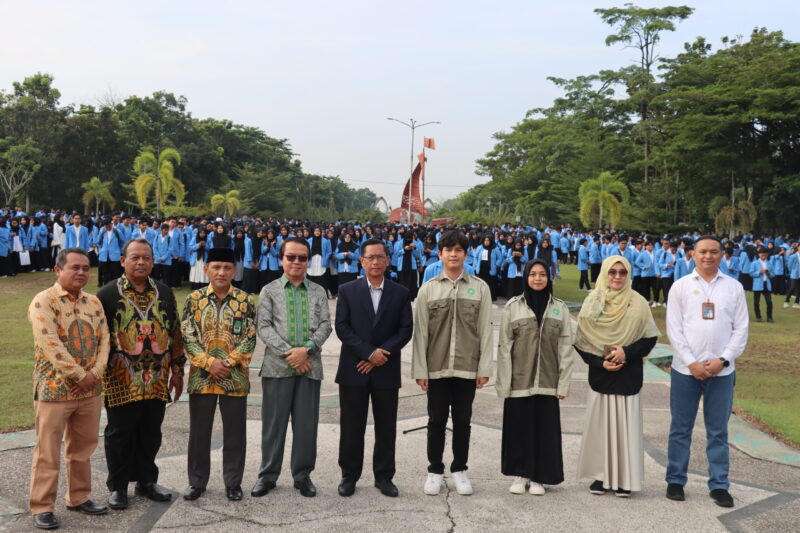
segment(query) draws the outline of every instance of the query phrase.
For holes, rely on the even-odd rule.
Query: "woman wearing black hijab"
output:
[[[516,494],[544,495],[544,485],[556,485],[564,481],[559,402],[568,394],[574,356],[572,327],[568,308],[563,301],[553,298],[550,271],[547,264],[539,260],[526,262],[524,269],[525,288],[523,294],[511,298],[505,306],[502,314],[497,359],[497,375],[495,387],[499,397],[504,398],[501,471],[504,475],[515,476],[509,491]]]
[[[222,223],[218,223],[216,227],[215,232],[212,236],[209,236],[209,238],[213,244],[212,248],[232,248],[232,239],[227,230],[226,226]]]
[[[336,256],[338,263],[338,286],[356,279],[358,275],[360,266],[358,260],[359,256],[358,247],[353,241],[353,235],[346,231],[338,244]]]
[[[320,226],[314,227],[310,236],[306,239],[311,250],[307,268],[307,279],[316,283],[323,287],[327,292],[327,287],[325,283],[325,273],[327,269],[330,254],[329,241],[322,236],[322,231]]]

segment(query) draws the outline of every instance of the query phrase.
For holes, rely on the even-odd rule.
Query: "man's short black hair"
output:
[[[361,253],[362,257],[364,256],[367,246],[376,245],[380,245],[384,247],[384,251],[388,256],[389,253],[385,243],[381,239],[375,238],[370,238],[363,242],[361,246]]]
[[[712,240],[716,242],[719,246],[721,251],[723,249],[723,245],[719,238],[715,237],[717,236],[706,234],[708,235],[703,235],[696,240],[694,244],[695,248],[701,241],[708,240]]]
[[[146,244],[150,248],[151,256],[153,255],[154,251],[151,243],[147,239],[139,237],[140,238],[135,238],[131,239],[124,244],[121,255],[126,258],[127,254],[127,251],[130,245],[135,243],[142,244]]]
[[[283,240],[279,252],[279,259],[283,259],[285,248],[288,243],[295,243],[300,244],[306,247],[310,258],[311,250],[309,243],[303,238],[299,237],[290,237]]]
[[[452,248],[459,246],[466,252],[469,246],[469,240],[467,236],[459,230],[452,230],[443,234],[438,243],[439,250],[443,250],[445,248]]]

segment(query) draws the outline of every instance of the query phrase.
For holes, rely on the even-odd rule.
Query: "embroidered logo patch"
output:
[[[699,290],[695,289],[692,292],[693,295],[697,295],[700,294]]]
[[[467,290],[467,294],[472,296],[473,295],[475,294],[475,290],[474,288],[470,288]]]
[[[559,316],[560,314],[560,310],[557,308],[553,308],[552,310],[552,314],[555,316]]]

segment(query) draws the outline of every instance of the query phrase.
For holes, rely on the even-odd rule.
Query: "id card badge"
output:
[[[715,307],[713,302],[704,302],[702,305],[702,318],[706,320],[715,320]]]
[[[240,335],[242,331],[243,322],[243,318],[234,318],[233,323],[233,334],[236,335]]]

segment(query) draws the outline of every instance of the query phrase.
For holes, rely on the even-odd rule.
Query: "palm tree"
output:
[[[621,217],[623,203],[627,203],[629,199],[629,191],[626,185],[619,180],[617,175],[607,171],[601,173],[597,178],[589,179],[582,183],[579,190],[580,206],[580,218],[585,227],[602,227],[604,221],[610,221],[612,227],[619,224]]]
[[[737,234],[741,234],[749,232],[755,221],[757,210],[750,198],[745,198],[745,192],[743,188],[735,189],[732,178],[730,197],[722,196],[714,197],[709,204],[709,216],[714,219],[715,229],[718,235],[728,235],[732,237]],[[748,195],[752,195],[752,190]]]
[[[167,197],[172,194],[175,200],[176,205],[181,205],[186,193],[183,183],[173,175],[175,167],[180,165],[181,159],[179,152],[173,148],[166,148],[159,153],[158,158],[151,150],[143,149],[135,159],[133,169],[136,176],[134,180],[135,190],[139,205],[142,209],[146,209],[151,190],[155,189],[156,216],[159,216],[165,205]]]
[[[107,204],[110,208],[114,208],[116,204],[116,200],[110,190],[111,181],[102,182],[97,176],[91,177],[89,181],[82,184],[81,186],[85,191],[82,198],[87,212],[90,204],[93,200],[95,203],[95,216],[98,218],[101,204]]]
[[[225,195],[221,194],[216,194],[211,197],[210,204],[212,211],[226,215],[231,216],[235,215],[241,207],[240,194],[240,190],[230,190]]]

